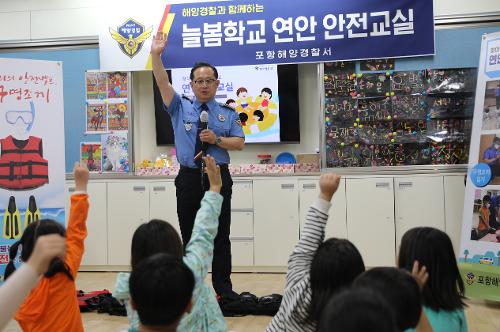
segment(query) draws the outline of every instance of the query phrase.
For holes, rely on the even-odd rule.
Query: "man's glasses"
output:
[[[200,79],[201,80],[197,80],[193,81],[196,86],[200,87],[205,85],[208,86],[210,86],[217,80],[213,79],[208,79],[204,80]]]

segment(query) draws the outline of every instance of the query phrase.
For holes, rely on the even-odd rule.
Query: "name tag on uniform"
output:
[[[186,123],[184,124],[185,128],[186,131],[190,131],[192,128],[192,123],[188,122],[190,123]]]
[[[224,122],[225,120],[225,118],[223,114],[219,114],[218,117],[219,121]]]

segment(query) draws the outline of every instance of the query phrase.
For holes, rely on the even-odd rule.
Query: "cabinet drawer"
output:
[[[243,212],[233,211],[231,214],[231,232],[230,234],[231,238],[254,238],[253,221],[253,212],[249,211],[250,212]]]
[[[234,209],[253,209],[253,196],[252,181],[234,181],[232,189],[232,193],[231,208]]]
[[[254,266],[254,245],[253,241],[245,241],[231,240],[232,258],[232,266]]]

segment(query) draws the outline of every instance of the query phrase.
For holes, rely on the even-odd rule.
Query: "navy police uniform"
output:
[[[205,104],[197,100],[193,100],[175,93],[173,98],[168,108],[164,105],[171,118],[174,131],[177,158],[181,166],[179,173],[175,180],[177,201],[177,211],[184,247],[189,242],[194,224],[195,217],[198,210],[205,191],[209,189],[209,182],[205,173],[204,188],[201,187],[201,171],[194,159],[196,152],[196,141],[199,134],[199,121],[202,108],[208,108],[209,119],[207,128],[214,132],[217,137],[245,137],[236,111],[230,107],[219,103],[213,99]],[[230,231],[231,213],[232,180],[228,168],[230,160],[228,151],[218,146],[206,143],[208,147],[205,153],[212,156],[220,167],[222,180],[221,194],[224,198],[219,219],[218,233],[214,241],[214,254],[212,266],[212,284],[218,295],[232,294],[231,273],[231,244],[229,238]]]

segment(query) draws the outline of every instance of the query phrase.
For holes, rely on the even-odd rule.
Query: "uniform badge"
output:
[[[224,122],[225,120],[225,118],[223,114],[219,114],[218,117],[219,121]]]
[[[186,131],[190,131],[192,128],[192,123],[188,122],[190,123],[186,123],[184,124],[185,128]]]

